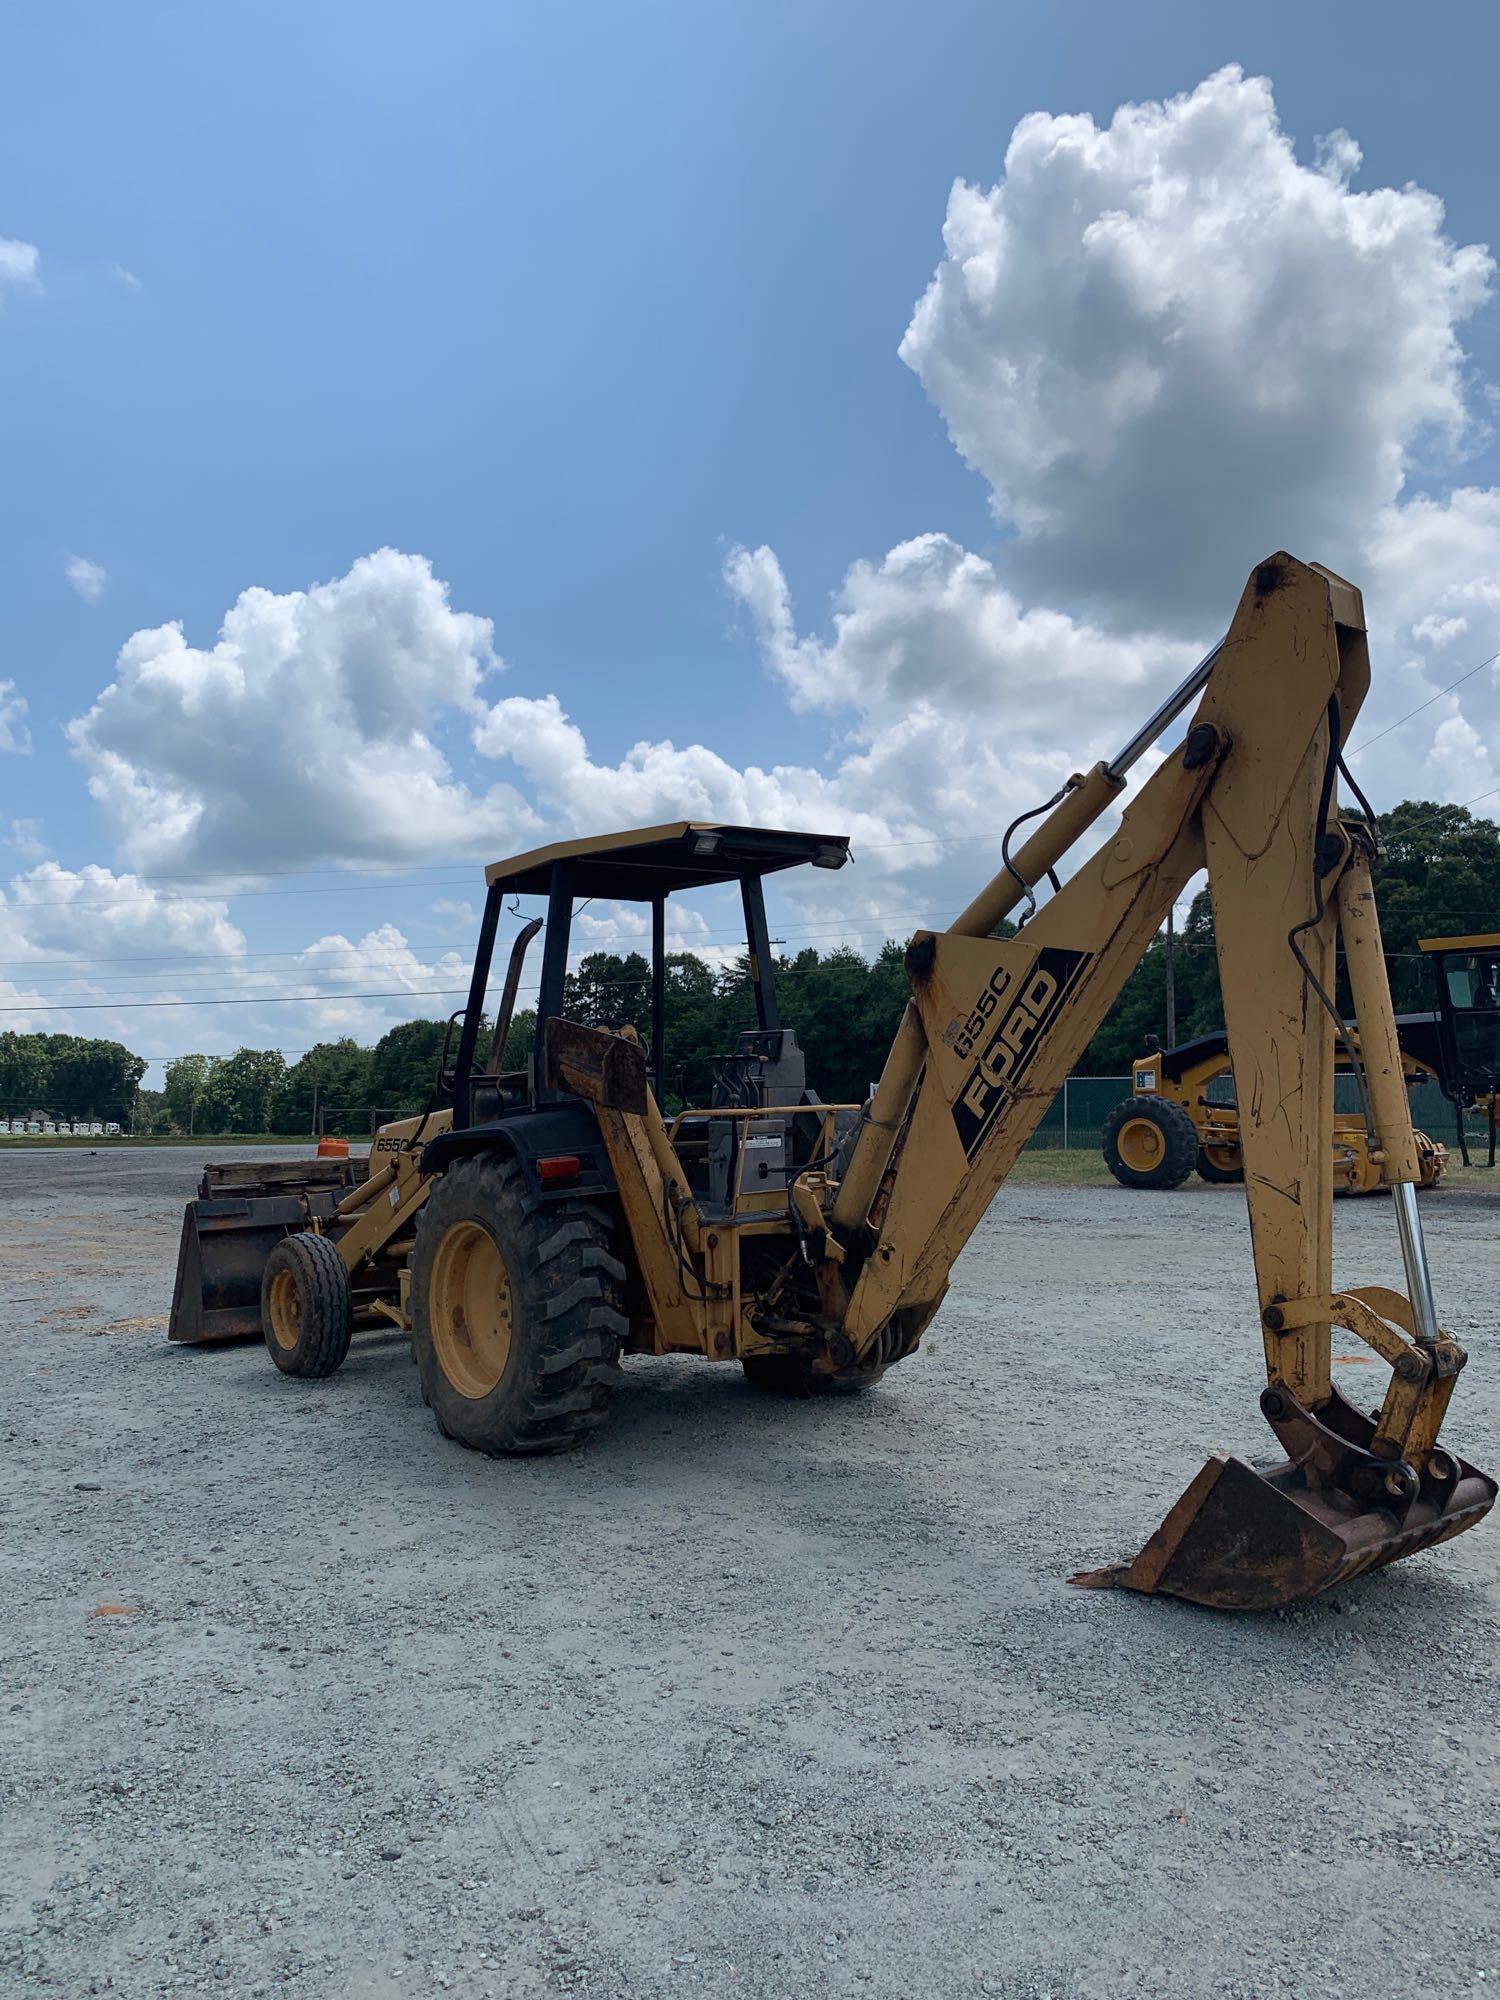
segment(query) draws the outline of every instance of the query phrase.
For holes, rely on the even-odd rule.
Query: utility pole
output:
[[[1169,907],[1166,923],[1165,991],[1167,1048],[1173,1048],[1177,1045],[1175,983],[1175,937],[1174,910]]]
[[[318,1109],[319,1087],[318,1082],[315,1078],[313,1085],[312,1112],[312,1128],[314,1141],[320,1137],[318,1122]]]

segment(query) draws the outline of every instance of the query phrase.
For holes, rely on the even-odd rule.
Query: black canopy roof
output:
[[[1399,1044],[1404,1053],[1436,1071],[1441,1071],[1440,1020],[1435,1012],[1401,1014],[1395,1017]],[[1162,1070],[1173,1082],[1180,1082],[1187,1070],[1206,1060],[1228,1055],[1228,1036],[1222,1028],[1159,1052]],[[1340,1043],[1336,1045],[1336,1061],[1347,1063],[1347,1059]]]
[[[571,861],[573,896],[643,902],[681,890],[759,876],[803,864],[839,869],[848,859],[849,836],[742,827],[708,822],[679,822],[616,834],[559,843],[495,864],[486,870],[486,883],[520,894],[547,894],[556,862]]]

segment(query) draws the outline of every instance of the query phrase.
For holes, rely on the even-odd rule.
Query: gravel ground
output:
[[[1500,1975],[1495,1654],[1497,1523],[1289,1614],[1233,1619],[1165,1601],[1069,1589],[1070,1570],[1132,1552],[1212,1447],[1264,1452],[1247,1232],[1238,1191],[1015,1188],[1001,1193],[922,1352],[858,1403],[781,1405],[752,1394],[732,1367],[633,1363],[610,1425],[566,1460],[488,1463],[440,1439],[399,1340],[367,1342],[327,1384],[283,1380],[258,1348],[177,1350],[164,1337],[181,1206],[206,1156],[180,1151],[0,1156],[5,1454],[0,1494],[9,1604],[0,1642],[0,1990],[3,1994],[799,1996],[1445,1996],[1492,1990]],[[1424,1204],[1444,1317],[1474,1353],[1455,1402],[1451,1441],[1493,1465],[1499,1412],[1500,1195],[1439,1194]],[[1387,1203],[1338,1205],[1339,1275],[1393,1282],[1399,1269]],[[1353,1396],[1372,1401],[1377,1369],[1340,1365]]]

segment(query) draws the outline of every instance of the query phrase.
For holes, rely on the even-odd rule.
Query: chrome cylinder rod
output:
[[[1439,1332],[1434,1298],[1415,1185],[1401,1181],[1391,1188],[1396,1215],[1409,1298],[1412,1303],[1415,1337],[1419,1344],[1430,1345],[1437,1341]]]
[[[1107,767],[1110,776],[1119,782],[1139,758],[1164,732],[1206,685],[1214,664],[1226,642],[1222,638],[1199,663],[1192,672],[1129,740]]]

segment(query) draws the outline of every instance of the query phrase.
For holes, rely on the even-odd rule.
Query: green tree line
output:
[[[416,1020],[395,1027],[369,1049],[348,1038],[319,1044],[291,1064],[275,1051],[243,1049],[226,1058],[190,1055],[168,1064],[163,1091],[139,1093],[137,1128],[210,1135],[234,1131],[307,1134],[320,1107],[329,1129],[359,1134],[376,1118],[420,1110],[431,1091],[447,1027],[443,1021]],[[1431,966],[1417,952],[1419,938],[1500,928],[1500,828],[1458,807],[1407,801],[1379,820],[1386,858],[1378,879],[1382,927],[1397,1010],[1420,1011],[1435,1005]],[[777,961],[781,1017],[798,1031],[813,1085],[827,1102],[859,1102],[878,1075],[908,994],[901,944],[890,940],[871,961],[846,946],[823,954],[809,947]],[[717,970],[689,952],[666,961],[666,1095],[669,1106],[708,1102],[717,1062],[755,1018],[746,959]],[[124,1123],[145,1063],[117,1044],[64,1036],[0,1035],[0,1093],[61,1115],[117,1117]],[[1079,1074],[1122,1075],[1152,1035],[1167,1036],[1167,947],[1158,937],[1137,967],[1077,1068]],[[590,1026],[633,1024],[646,1040],[650,1021],[650,967],[642,954],[597,952],[586,956],[567,980],[566,1013]],[[1212,914],[1207,889],[1195,897],[1172,952],[1177,1036],[1182,1041],[1223,1024]],[[511,1026],[501,1065],[524,1068],[534,1031],[534,1013],[522,1011]]]
[[[1380,921],[1393,1000],[1397,1013],[1430,1011],[1436,1006],[1435,967],[1418,950],[1422,938],[1500,931],[1500,827],[1460,807],[1408,800],[1377,819],[1384,858],[1375,877]],[[1167,947],[1163,937],[1155,939],[1079,1065],[1079,1074],[1122,1075],[1151,1034],[1166,1039]],[[1194,899],[1172,953],[1177,1040],[1184,1041],[1222,1026],[1223,1013],[1210,900],[1206,887]],[[1339,1002],[1347,1009],[1349,997],[1341,974]],[[1279,949],[1280,940],[1268,940],[1268,949]]]
[[[38,1110],[58,1119],[129,1123],[140,1081],[148,1063],[115,1041],[58,1033],[24,1033],[0,1032],[0,1118],[23,1118]]]
[[[163,1091],[141,1093],[143,1129],[206,1136],[231,1132],[309,1133],[316,1127],[357,1136],[377,1120],[419,1110],[426,1104],[440,1062],[447,1024],[436,1019],[404,1022],[367,1049],[350,1038],[318,1044],[291,1064],[276,1052],[244,1048],[225,1058],[189,1054],[166,1065]],[[902,945],[885,945],[873,964],[849,948],[822,955],[810,947],[779,963],[777,985],[783,1018],[797,1028],[820,1094],[833,1101],[859,1101],[873,1082],[907,994]],[[717,1061],[733,1049],[741,1029],[754,1023],[753,992],[744,958],[719,971],[692,954],[670,954],[666,966],[666,1095],[670,1104],[708,1101]],[[650,1035],[650,967],[641,953],[587,955],[566,980],[565,1013],[592,1027],[634,1024],[644,1041]],[[533,1044],[535,1012],[519,1010],[508,1034],[501,1068],[524,1069]],[[491,1029],[485,1022],[479,1047],[486,1053]]]

